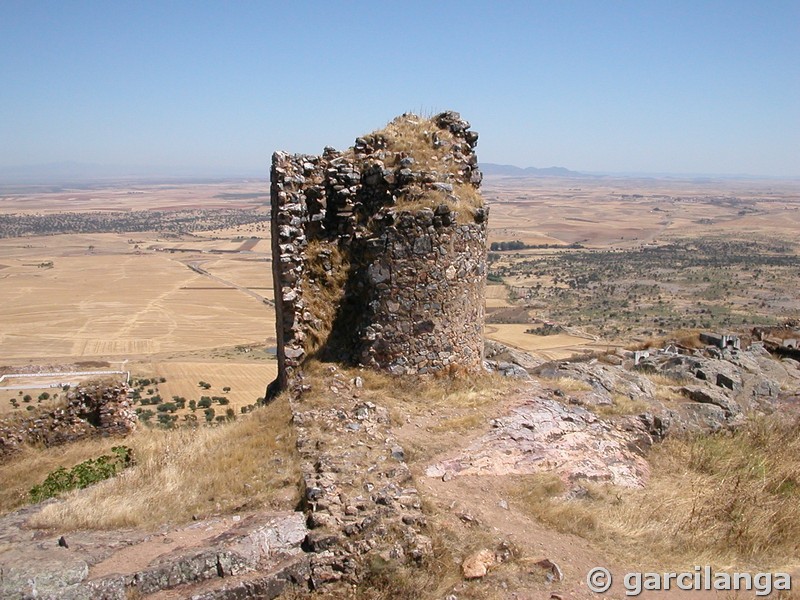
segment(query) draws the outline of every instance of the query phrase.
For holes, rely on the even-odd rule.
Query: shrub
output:
[[[158,421],[161,426],[167,428],[171,428],[176,420],[177,420],[177,416],[172,415],[165,412],[159,412],[158,415]]]
[[[123,469],[133,464],[132,451],[128,446],[114,446],[112,450],[112,455],[103,455],[95,459],[90,459],[75,466],[70,470],[60,467],[49,474],[42,484],[33,487],[29,492],[30,497],[33,502],[38,502],[57,495],[65,491],[84,488],[94,483],[110,478]]]

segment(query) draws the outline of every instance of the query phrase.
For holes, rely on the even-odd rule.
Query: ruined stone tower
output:
[[[456,112],[445,112],[428,119],[406,114],[394,119],[385,129],[357,139],[353,147],[341,153],[327,147],[321,156],[273,154],[271,180],[273,273],[276,304],[279,374],[272,391],[284,388],[303,361],[313,355],[385,370],[397,374],[428,373],[453,366],[477,371],[482,365],[487,218],[489,214],[478,191],[482,177],[474,150],[478,136]]]

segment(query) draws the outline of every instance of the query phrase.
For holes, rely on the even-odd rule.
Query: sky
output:
[[[210,174],[268,174],[270,157],[275,150],[318,154],[326,145],[342,148],[403,112],[431,113],[451,109],[460,112],[480,134],[478,154],[482,162],[541,167],[558,166],[589,172],[728,174],[800,176],[800,1],[604,0],[388,2],[146,1],[73,1],[1,0],[0,11],[0,168],[64,162],[171,170],[191,169]]]

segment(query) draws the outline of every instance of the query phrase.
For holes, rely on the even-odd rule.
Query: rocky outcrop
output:
[[[507,377],[512,377],[522,379],[526,379],[530,378],[530,373],[543,364],[544,360],[538,360],[526,353],[495,341],[486,339],[484,342],[484,368],[490,372],[498,372]]]
[[[35,598],[45,600],[125,600],[132,597],[156,597],[169,591],[175,595],[163,596],[209,600],[236,598],[276,598],[289,584],[307,585],[308,565],[301,547],[307,530],[301,513],[255,513],[197,522],[185,527],[166,529],[153,535],[135,531],[91,532],[74,532],[60,538],[58,533],[26,529],[25,523],[30,514],[39,508],[35,506],[3,517],[0,521],[0,596],[8,600]]]
[[[632,356],[625,360],[609,361],[603,357],[583,362],[565,362],[548,363],[533,371],[544,378],[573,380],[586,384],[586,390],[569,392],[563,396],[569,403],[590,407],[607,407],[613,413],[621,398],[629,400],[635,417],[646,425],[655,418],[661,423],[652,437],[655,442],[668,433],[711,431],[734,427],[741,423],[748,413],[771,413],[784,403],[785,397],[800,388],[800,371],[790,362],[775,359],[757,343],[744,350],[709,348],[684,352],[652,350],[635,364]]]
[[[527,367],[535,377],[526,384],[509,413],[492,421],[493,429],[453,455],[441,459],[427,468],[427,476],[447,478],[460,476],[555,473],[570,487],[580,486],[580,481],[603,482],[626,487],[642,487],[650,474],[645,451],[669,435],[716,431],[739,426],[750,411],[769,413],[794,403],[800,388],[800,372],[794,362],[776,360],[757,345],[745,350],[709,348],[682,355],[674,351],[652,351],[635,366],[633,358],[614,355],[581,361],[562,361]],[[491,361],[493,369],[513,375],[526,361],[495,344],[487,344],[487,355],[517,362]]]
[[[138,418],[127,395],[129,391],[123,386],[97,384],[81,387],[67,394],[66,406],[30,417],[20,418],[13,416],[0,422],[0,461],[25,444],[42,444],[46,446],[54,446],[97,435],[127,435],[137,426]]]
[[[548,391],[532,382],[524,394],[524,401],[511,410],[507,416],[493,420],[491,431],[451,457],[428,467],[426,474],[430,477],[445,477],[471,475],[492,475],[529,474],[543,472],[555,473],[570,485],[583,481],[604,482],[627,487],[642,487],[650,473],[641,448],[637,447],[638,434],[604,419],[581,407],[565,405],[549,397]]]

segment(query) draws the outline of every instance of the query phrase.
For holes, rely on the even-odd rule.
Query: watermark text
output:
[[[791,591],[791,576],[786,573],[764,573],[716,572],[709,566],[695,566],[692,571],[659,573],[651,572],[632,572],[624,574],[622,581],[627,596],[637,596],[646,591],[666,591],[670,590],[699,591],[703,590],[755,592],[755,596],[768,596],[774,591]],[[615,578],[610,571],[603,567],[595,567],[588,572],[586,579],[587,585],[591,591],[600,594],[610,590]]]

